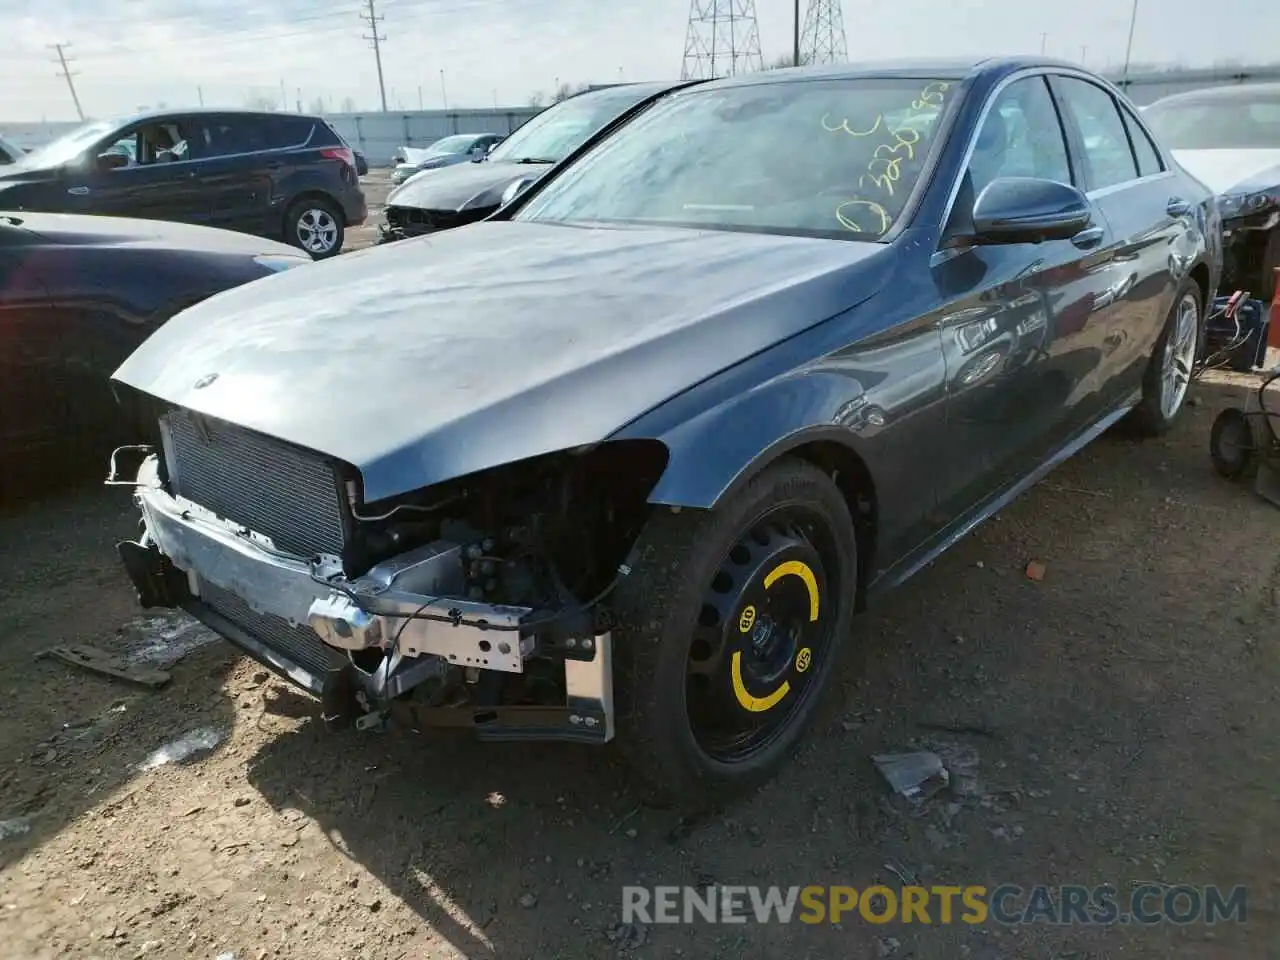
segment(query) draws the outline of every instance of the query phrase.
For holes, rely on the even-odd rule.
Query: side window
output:
[[[261,121],[265,128],[263,136],[268,149],[286,149],[300,146],[310,140],[315,123],[312,119],[304,117],[282,116]]]
[[[1098,190],[1135,179],[1139,174],[1124,123],[1114,99],[1105,89],[1087,81],[1070,77],[1055,77],[1055,86],[1060,91],[1065,110],[1070,114],[1081,135],[1086,162],[1090,172],[1089,189]]]
[[[1072,183],[1072,177],[1065,140],[1059,118],[1043,77],[1032,77],[1013,82],[999,94],[984,122],[974,150],[969,169],[975,199],[990,182],[998,177],[1033,177]]]
[[[128,161],[122,169],[138,166],[148,166],[190,159],[188,142],[185,131],[174,121],[165,121],[145,124],[128,134],[99,148],[99,154],[118,154],[124,156]]]
[[[1122,116],[1134,150],[1137,162],[1139,175],[1144,177],[1160,173],[1164,169],[1159,154],[1149,137],[1128,109],[1122,108]]]

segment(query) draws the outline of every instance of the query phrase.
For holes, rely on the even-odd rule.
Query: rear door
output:
[[[946,357],[949,394],[947,473],[940,478],[939,501],[945,523],[954,520],[1029,473],[1088,416],[1080,389],[1093,378],[1099,356],[1091,341],[1101,338],[1095,304],[1109,283],[1109,232],[1099,209],[1090,228],[1073,239],[1021,244],[981,245],[935,254],[932,276],[946,305],[937,316]],[[1035,177],[1083,186],[1080,169],[1070,155],[1065,129],[1045,76],[1034,74],[1017,78],[996,92],[982,122],[947,230],[965,233],[976,197],[994,178]]]
[[[313,123],[308,119],[290,116],[272,116],[229,113],[204,117],[198,146],[203,155],[201,181],[208,197],[212,225],[243,232],[276,237],[280,234],[282,212],[273,207],[274,185],[296,160],[291,151],[307,143]]]
[[[1140,388],[1148,358],[1172,305],[1175,283],[1171,267],[1187,234],[1195,229],[1193,205],[1188,198],[1175,196],[1176,180],[1131,109],[1105,87],[1079,76],[1055,76],[1052,82],[1063,107],[1073,141],[1087,172],[1090,198],[1102,209],[1114,237],[1113,283],[1106,292],[1111,301],[1105,310],[1097,388],[1106,403],[1115,404]]]

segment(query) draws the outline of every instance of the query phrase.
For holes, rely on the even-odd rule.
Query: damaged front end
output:
[[[627,555],[650,509],[645,500],[665,465],[666,449],[654,441],[615,442],[515,463],[444,483],[386,503],[363,504],[357,472],[324,456],[219,420],[174,407],[161,420],[162,453],[148,454],[137,474],[135,496],[143,517],[143,535],[118,547],[144,607],[181,607],[286,679],[321,699],[323,715],[330,725],[376,726],[392,716],[407,726],[470,726],[485,739],[562,739],[603,742],[613,737],[610,591],[629,570]]]

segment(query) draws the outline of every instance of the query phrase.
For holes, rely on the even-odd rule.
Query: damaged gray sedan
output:
[[[1168,430],[1184,404],[1186,377],[1219,269],[1211,197],[1150,145],[1143,174],[1130,144],[1150,144],[1133,108],[1107,83],[1064,63],[993,61],[788,71],[694,85],[662,95],[622,126],[591,141],[486,221],[341,257],[216,296],[170,321],[118,370],[118,383],[156,404],[163,447],[144,456],[135,490],[146,532],[119,548],[145,606],[181,606],[321,701],[330,723],[468,726],[483,738],[614,742],[662,796],[691,805],[758,783],[789,757],[814,718],[860,606],[908,578],[1053,467],[1123,417],[1150,434]],[[1120,131],[1099,147],[1059,118],[1055,97]],[[1015,137],[1015,120],[1045,135]]]

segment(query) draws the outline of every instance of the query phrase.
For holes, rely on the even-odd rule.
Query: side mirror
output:
[[[973,207],[971,241],[980,244],[1037,243],[1049,240],[1069,239],[1089,226],[1092,219],[1092,211],[1087,197],[1076,187],[1051,180],[1034,178],[999,178],[990,182],[977,198]]]
[[[96,168],[103,171],[118,169],[129,165],[129,158],[122,153],[108,152],[97,156],[95,163]]]

